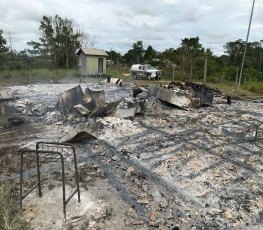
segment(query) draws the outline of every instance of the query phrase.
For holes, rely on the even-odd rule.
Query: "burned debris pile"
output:
[[[133,87],[133,98],[124,98],[118,107],[115,114],[124,118],[133,118],[137,115],[160,115],[163,106],[174,106],[181,109],[186,109],[203,106],[212,106],[214,95],[220,93],[217,89],[212,89],[200,84],[192,83],[188,82],[184,83],[179,82],[173,82],[166,86],[159,86],[154,84],[150,84],[148,88],[138,87]]]
[[[185,82],[173,82],[166,86],[151,85],[143,87],[135,86],[126,86],[120,87],[95,84],[89,85],[59,85],[47,87],[37,86],[30,88],[23,87],[13,90],[17,100],[8,102],[7,111],[18,111],[30,121],[19,126],[22,132],[17,135],[16,146],[29,147],[41,139],[47,141],[72,142],[77,151],[77,161],[80,175],[81,202],[78,210],[77,202],[72,201],[67,208],[68,221],[66,225],[70,223],[76,228],[80,227],[87,229],[113,229],[118,222],[121,229],[262,229],[263,195],[262,122],[262,101],[226,100],[217,89],[212,89],[200,84]],[[41,222],[37,214],[33,215],[30,210],[35,210],[43,218],[53,219],[47,222],[59,224],[54,229],[62,229],[58,222],[58,214],[53,212],[54,217],[48,217],[50,211],[42,211],[47,206],[39,199],[37,204],[32,194],[31,200],[25,200],[23,215],[34,227]],[[61,189],[53,188],[60,186],[52,180],[61,176],[54,166],[51,177],[47,177],[43,171],[44,184],[52,181],[53,185],[44,186],[46,195],[51,197],[50,202],[57,197],[61,197]],[[29,126],[39,127],[39,133],[34,133],[24,128]],[[10,142],[11,136],[6,135],[2,143]],[[70,178],[65,189],[70,191]],[[51,192],[57,192],[60,196],[53,196]],[[32,93],[42,95],[34,98]],[[47,226],[52,230],[52,224]],[[35,168],[30,169],[35,172]]]
[[[64,117],[70,113],[74,113],[77,117],[78,116],[99,117],[107,116],[113,113],[118,105],[120,101],[108,102],[106,101],[104,88],[100,87],[87,87],[84,94],[79,84],[79,86],[66,91],[61,94],[57,103],[57,107],[62,113]]]
[[[133,92],[128,90],[124,97],[114,98],[106,97],[105,89],[100,86],[94,86],[92,87],[87,87],[84,94],[80,93],[78,94],[74,91],[79,91],[78,87],[65,92],[61,94],[57,107],[63,114],[67,115],[70,113],[77,117],[85,117],[90,119],[95,118],[108,116],[113,115],[119,116],[125,118],[133,118],[137,114],[145,114],[145,108],[144,108],[146,100],[148,97],[146,89],[142,90],[140,94],[136,95],[136,98],[132,97],[130,92]],[[77,94],[80,100],[77,102],[73,100],[69,100],[69,98],[74,98]],[[67,100],[64,99],[65,95],[67,95]]]
[[[193,83],[177,83],[173,82],[165,87],[151,84],[149,87],[135,87],[131,88],[123,87],[115,89],[113,85],[105,88],[103,85],[90,85],[83,91],[81,86],[79,85],[63,92],[59,95],[56,105],[54,107],[50,101],[39,104],[26,98],[15,98],[8,97],[8,102],[5,98],[1,98],[1,109],[2,113],[13,114],[17,116],[36,116],[38,120],[44,119],[49,120],[56,118],[63,121],[76,121],[76,123],[88,121],[95,118],[114,115],[118,117],[133,119],[137,115],[141,116],[148,115],[159,115],[163,107],[171,105],[179,108],[188,109],[192,107],[211,106],[213,102],[213,98],[216,90],[208,88],[204,86]],[[114,94],[121,92],[119,96],[114,97]],[[59,110],[61,114],[57,114]]]
[[[161,100],[169,103],[173,105],[177,106],[181,108],[198,107],[203,106],[212,106],[213,100],[215,93],[220,93],[217,89],[213,89],[200,84],[188,82],[172,82],[166,87],[165,87],[154,85],[151,84],[149,87],[148,92],[150,96],[153,96]]]
[[[64,116],[72,112],[75,105],[82,104],[84,95],[81,87],[80,85],[76,87],[75,87],[64,92],[59,96],[59,99],[56,106],[62,113]]]

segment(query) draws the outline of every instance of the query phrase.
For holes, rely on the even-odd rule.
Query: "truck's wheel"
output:
[[[157,72],[155,79],[155,80],[159,80],[160,79],[158,74]]]
[[[150,80],[151,80],[151,74],[149,72],[147,75],[147,79]]]

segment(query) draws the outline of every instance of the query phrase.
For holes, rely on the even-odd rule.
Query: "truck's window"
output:
[[[142,66],[139,66],[140,71],[142,68]]]
[[[156,68],[150,65],[149,66],[148,64],[147,69],[151,70],[155,70]]]

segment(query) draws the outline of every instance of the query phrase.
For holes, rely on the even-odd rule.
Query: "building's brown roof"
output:
[[[99,56],[108,56],[108,55],[105,51],[101,49],[91,48],[81,48],[77,51],[77,55],[81,54],[80,53],[80,51],[84,51],[82,52],[86,55]]]

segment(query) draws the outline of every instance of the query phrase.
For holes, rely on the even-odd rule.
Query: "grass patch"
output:
[[[207,84],[211,87],[217,88],[222,92],[230,96],[240,96],[250,98],[255,98],[262,97],[263,95],[263,83],[257,82],[249,82],[241,85],[240,93],[238,94],[235,90],[235,83],[233,82],[225,82],[223,83],[219,83],[213,84],[211,83]]]
[[[108,65],[107,68],[107,74],[113,77],[120,78],[130,78],[130,66],[126,65],[122,65],[116,64],[118,65]]]
[[[73,78],[77,77],[77,74],[76,69],[56,69],[52,70],[48,69],[30,69],[26,70],[5,70],[0,72],[0,79],[2,83],[11,84],[25,84],[39,82],[48,82],[51,80],[55,82],[56,81],[66,78]]]
[[[263,95],[263,82],[249,82],[245,83],[242,87],[244,89],[248,91],[257,95]]]
[[[17,197],[16,193],[14,189],[11,185],[11,184],[6,182],[0,184],[0,229],[5,230],[25,230],[30,229],[28,225],[25,221],[23,221],[20,215],[18,204],[16,201],[15,197]]]

